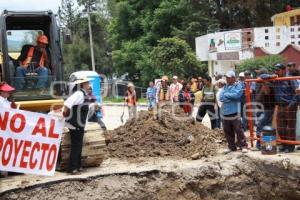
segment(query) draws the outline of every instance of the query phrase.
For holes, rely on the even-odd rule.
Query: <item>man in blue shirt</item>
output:
[[[220,94],[220,100],[223,104],[222,103],[221,111],[223,119],[223,124],[224,124],[223,128],[228,144],[228,150],[223,153],[228,153],[237,150],[235,139],[235,133],[237,136],[238,147],[241,148],[243,153],[247,152],[248,147],[244,133],[242,127],[240,116],[241,109],[240,108],[241,102],[241,98],[243,94],[242,85],[236,82],[236,77],[234,71],[228,71],[225,76],[227,83]]]
[[[149,83],[149,87],[147,88],[147,92],[146,94],[148,102],[148,110],[153,110],[154,106],[155,108],[156,102],[156,87],[155,89],[154,84],[152,81]]]

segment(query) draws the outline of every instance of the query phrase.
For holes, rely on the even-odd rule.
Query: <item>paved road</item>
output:
[[[122,114],[123,110],[124,110],[124,123],[128,118],[128,110],[126,106],[125,109],[123,109],[123,107],[119,105],[104,105],[104,118],[103,120],[108,129],[108,130],[112,130],[122,125],[120,118]],[[205,126],[210,127],[210,121],[208,116],[207,114],[204,118],[203,123]],[[147,110],[147,107],[145,106],[138,106],[137,110],[139,111],[143,110]],[[196,106],[194,109],[193,115],[194,117],[196,116],[197,108]]]

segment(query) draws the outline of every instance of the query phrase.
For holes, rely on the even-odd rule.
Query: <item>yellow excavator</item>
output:
[[[4,10],[0,17],[0,82],[4,81],[17,88],[12,97],[20,109],[36,112],[47,113],[56,107],[62,106],[64,101],[63,97],[66,97],[68,90],[64,81],[64,72],[62,62],[61,38],[63,38],[65,43],[70,43],[70,39],[69,35],[64,35],[57,24],[56,15],[51,11],[10,11]],[[27,47],[36,45],[36,39],[40,34],[47,36],[48,40],[47,51],[49,62],[49,74],[43,78],[47,78],[45,87],[37,87],[38,78],[36,73],[26,73],[22,80],[22,88],[18,88],[19,78],[16,74],[17,67],[20,66],[21,59]],[[83,153],[83,164],[87,166],[100,164],[102,160],[102,150],[105,145],[104,137],[101,136],[101,127],[94,124],[90,124],[87,128],[87,133],[85,137]],[[62,156],[62,167],[65,168],[69,154],[70,144],[68,134],[64,134],[61,148]]]
[[[4,10],[0,17],[0,27],[1,31],[0,36],[0,75],[0,81],[4,81],[16,87],[19,77],[16,76],[16,69],[19,65],[20,57],[25,46],[34,46],[36,43],[36,39],[39,34],[43,34],[47,36],[49,41],[47,48],[47,50],[51,56],[49,59],[50,65],[49,73],[47,77],[47,86],[42,89],[36,87],[37,79],[36,74],[32,73],[27,73],[23,80],[24,82],[22,89],[19,89],[14,93],[13,98],[20,107],[20,109],[41,112],[46,112],[50,111],[50,107],[54,105],[62,105],[63,101],[61,97],[64,92],[64,88],[63,84],[52,84],[55,82],[62,83],[59,81],[63,81],[63,68],[62,64],[61,37],[60,30],[56,22],[56,18],[52,11],[27,11],[17,12]]]

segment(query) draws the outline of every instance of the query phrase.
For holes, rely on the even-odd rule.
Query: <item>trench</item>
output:
[[[245,156],[239,156],[235,158],[227,158],[221,161],[207,161],[206,163],[195,168],[176,168],[166,171],[157,170],[139,173],[128,173],[104,176],[95,177],[84,180],[80,180],[68,181],[15,190],[0,195],[1,199],[6,200],[18,199],[19,200],[31,199],[35,200],[46,199],[58,199],[62,200],[66,199],[90,199],[94,200],[107,199],[156,199],[161,200],[170,199],[189,200],[198,199],[209,200],[213,199],[262,200],[266,199],[279,200],[287,199],[292,200],[300,200],[300,168],[287,161],[283,160],[279,162],[271,162],[264,160],[255,159]]]

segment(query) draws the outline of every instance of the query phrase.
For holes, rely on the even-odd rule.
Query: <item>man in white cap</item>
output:
[[[223,104],[222,103],[221,111],[223,119],[223,127],[228,144],[228,150],[223,153],[228,153],[237,150],[235,139],[235,134],[237,137],[238,147],[242,149],[242,152],[246,153],[248,148],[245,135],[244,134],[240,118],[240,110],[241,98],[243,93],[242,89],[242,85],[236,82],[236,77],[234,71],[228,71],[225,76],[227,84],[224,87],[220,94],[220,100]]]
[[[81,158],[83,143],[84,130],[87,119],[89,108],[90,103],[86,97],[87,95],[87,91],[90,86],[90,82],[89,84],[90,79],[86,78],[78,79],[73,82],[72,83],[79,89],[73,93],[64,103],[63,116],[67,118],[66,121],[70,132],[71,140],[71,150],[69,162],[68,172],[75,175],[84,170],[81,166]]]
[[[181,85],[178,81],[178,77],[177,76],[173,76],[172,83],[170,86],[169,91],[170,91],[169,93],[172,104],[173,103],[179,102],[179,93],[182,88],[182,83]]]

